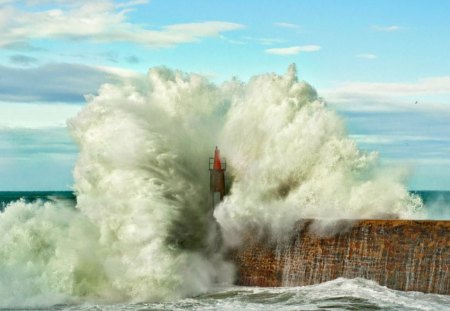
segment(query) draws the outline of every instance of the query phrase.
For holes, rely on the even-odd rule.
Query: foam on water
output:
[[[85,216],[76,211],[64,201],[58,203],[37,201],[33,203],[20,201],[10,204],[0,216],[0,306],[32,306],[51,305],[56,303],[76,301],[75,297],[81,295],[95,296],[96,289],[105,280],[100,267],[101,253],[97,246],[98,232]]]
[[[362,279],[345,279],[341,278],[323,284],[301,287],[279,288],[237,287],[215,287],[208,293],[191,298],[187,298],[170,302],[102,305],[94,304],[70,305],[62,305],[53,307],[48,310],[118,311],[131,310],[239,310],[257,311],[262,310],[290,311],[297,310],[379,310],[416,311],[432,311],[447,310],[450,303],[450,297],[442,295],[395,291],[378,285],[374,282]]]
[[[404,175],[401,170],[382,171],[377,164],[376,155],[360,152],[346,135],[343,121],[324,104],[310,85],[297,80],[295,67],[291,66],[285,75],[268,74],[254,77],[247,84],[233,80],[217,86],[203,77],[162,68],[152,68],[148,75],[125,81],[121,84],[101,86],[98,96],[89,97],[87,107],[68,124],[81,151],[74,172],[77,203],[75,207],[63,201],[28,203],[21,201],[9,204],[0,215],[0,306],[36,306],[67,302],[99,301],[106,302],[129,301],[172,301],[206,292],[217,282],[231,282],[232,269],[215,246],[218,236],[208,203],[208,158],[218,141],[227,158],[233,182],[230,195],[216,211],[215,215],[229,244],[235,243],[239,234],[250,226],[270,227],[277,232],[285,232],[296,219],[307,217],[329,217],[365,218],[394,213],[402,217],[412,217],[421,205],[420,199],[408,193],[402,182]]]

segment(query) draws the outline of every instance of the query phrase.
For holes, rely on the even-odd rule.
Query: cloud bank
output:
[[[34,39],[83,39],[98,42],[130,42],[156,48],[169,47],[183,43],[194,42],[206,37],[217,37],[223,32],[239,29],[244,26],[236,23],[221,21],[208,21],[192,23],[186,23],[167,25],[157,29],[149,29],[142,25],[133,24],[127,21],[127,14],[137,5],[144,4],[146,1],[133,1],[117,4],[109,0],[102,0],[94,2],[78,1],[54,1],[48,2],[61,5],[59,9],[44,9],[40,5],[33,10],[25,11],[6,4],[0,8],[0,30],[3,34],[0,38],[0,47],[22,44]],[[34,0],[34,4],[39,3]]]
[[[17,65],[22,66],[29,66],[33,64],[38,62],[38,59],[36,58],[25,55],[19,54],[15,54],[17,55],[12,55],[10,58],[10,62]]]
[[[388,95],[401,96],[411,94],[409,95],[432,94],[450,94],[450,76],[441,76],[437,77],[432,77],[421,79],[415,82],[405,83],[395,83],[373,82],[352,82],[346,83],[336,89],[338,90],[336,91],[356,94],[364,94],[371,93],[369,94]]]
[[[95,93],[102,84],[109,81],[115,81],[121,73],[113,71],[107,68],[99,68],[78,64],[56,63],[52,63],[31,68],[17,68],[0,65],[0,101],[11,102],[53,102],[77,103],[84,102],[84,95]]]

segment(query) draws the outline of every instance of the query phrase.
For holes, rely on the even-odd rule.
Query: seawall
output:
[[[336,222],[331,228],[336,232],[318,233],[317,228],[312,220],[306,220],[298,223],[293,231],[283,241],[279,241],[268,235],[263,236],[249,233],[240,247],[231,251],[230,255],[237,268],[237,284],[248,286],[298,286],[315,284],[335,279],[339,277],[352,278],[358,277],[373,280],[392,289],[408,291],[419,291],[429,293],[450,294],[450,221],[372,220],[362,220],[354,222],[342,221]]]

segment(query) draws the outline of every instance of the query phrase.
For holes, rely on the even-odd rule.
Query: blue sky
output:
[[[267,72],[284,73],[290,63],[297,63],[299,78],[311,83],[332,108],[340,112],[346,120],[349,133],[364,150],[378,150],[385,165],[405,165],[412,171],[408,185],[411,189],[450,190],[450,18],[450,1],[380,1],[246,1],[102,0],[96,1],[70,0],[26,0],[22,1],[0,0],[0,190],[56,190],[71,189],[72,171],[77,151],[65,127],[65,121],[83,108],[85,94],[94,94],[102,83],[115,81],[134,72],[145,73],[150,67],[162,65],[208,76],[217,83],[235,76],[244,81],[255,74]]]

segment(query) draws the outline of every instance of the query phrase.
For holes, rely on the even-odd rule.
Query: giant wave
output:
[[[119,84],[104,84],[96,96],[87,97],[87,106],[68,125],[80,150],[74,173],[77,202],[75,207],[63,201],[27,203],[23,201],[10,203],[0,215],[0,306],[36,306],[60,303],[146,301],[171,301],[205,292],[217,283],[232,283],[233,268],[214,245],[220,233],[208,207],[208,182],[207,159],[216,144],[220,144],[227,158],[233,183],[228,197],[214,212],[226,245],[238,243],[240,234],[249,226],[269,227],[276,232],[282,232],[300,218],[369,218],[392,213],[403,218],[420,217],[421,200],[407,191],[403,182],[406,176],[403,170],[384,170],[379,167],[376,154],[361,152],[346,134],[343,120],[324,103],[310,85],[297,79],[296,67],[292,65],[284,75],[266,74],[256,76],[245,83],[234,79],[218,85],[201,76],[163,68],[152,68],[146,76],[130,78]]]

